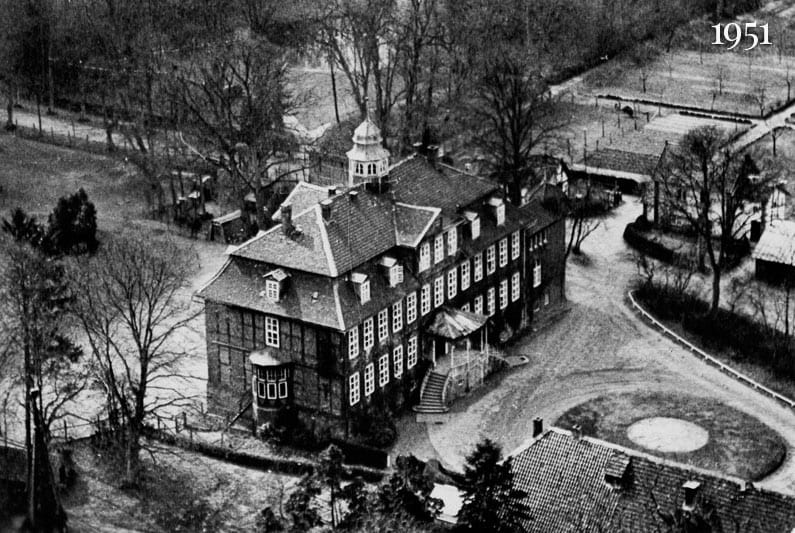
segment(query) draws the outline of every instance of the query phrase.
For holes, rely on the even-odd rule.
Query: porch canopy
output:
[[[488,320],[488,316],[447,307],[442,307],[437,312],[433,322],[427,327],[427,331],[436,336],[453,341],[466,337],[479,330],[485,325]]]
[[[264,349],[251,352],[249,358],[250,361],[253,365],[261,367],[277,367],[286,364],[286,362],[279,359],[277,352],[268,349]]]

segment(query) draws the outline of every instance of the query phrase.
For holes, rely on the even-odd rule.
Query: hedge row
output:
[[[662,244],[648,239],[647,234],[639,228],[640,224],[636,221],[627,225],[623,234],[624,240],[631,246],[644,254],[659,260],[669,263],[673,263],[675,258],[675,252]]]
[[[197,452],[203,455],[229,462],[246,467],[254,468],[265,471],[272,471],[291,475],[300,476],[314,472],[316,462],[297,458],[280,457],[256,455],[218,445],[190,439],[190,438],[150,428],[147,433],[149,437],[171,445]],[[351,477],[360,477],[369,482],[380,482],[386,475],[385,471],[360,465],[346,465],[348,473]]]

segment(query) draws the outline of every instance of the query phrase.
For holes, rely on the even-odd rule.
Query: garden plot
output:
[[[590,71],[577,88],[578,92],[594,96],[611,96],[724,113],[738,114],[753,117],[758,117],[779,109],[795,96],[792,86],[795,76],[795,58],[764,54],[760,52],[728,53],[702,53],[690,51],[679,51],[671,53],[663,53],[644,65],[634,64],[630,57],[623,57],[606,63]]]

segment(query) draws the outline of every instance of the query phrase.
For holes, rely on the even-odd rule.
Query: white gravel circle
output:
[[[631,425],[627,430],[627,434],[630,440],[643,447],[655,451],[673,453],[684,453],[696,451],[706,445],[709,440],[709,435],[708,431],[696,424],[678,418],[660,417],[653,417],[641,420]]]

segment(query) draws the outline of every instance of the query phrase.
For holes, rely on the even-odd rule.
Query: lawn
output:
[[[578,92],[590,95],[610,95],[627,99],[637,99],[727,113],[734,113],[757,117],[783,107],[795,94],[788,94],[787,77],[792,81],[795,76],[795,57],[783,57],[780,62],[777,56],[754,52],[740,53],[702,53],[691,51],[675,51],[670,53],[661,53],[644,67],[637,66],[629,57],[622,57],[611,60],[592,70],[585,76],[582,84],[577,87]],[[644,74],[646,89],[644,93],[643,86]]]
[[[716,400],[683,394],[638,392],[598,397],[569,410],[556,421],[554,425],[568,429],[579,423],[584,434],[635,449],[641,449],[627,436],[627,429],[637,421],[651,417],[668,417],[681,419],[699,426],[708,431],[710,438],[704,447],[689,453],[670,453],[654,452],[655,455],[694,466],[754,480],[765,477],[780,465],[786,454],[785,441],[774,431],[754,418]]]

